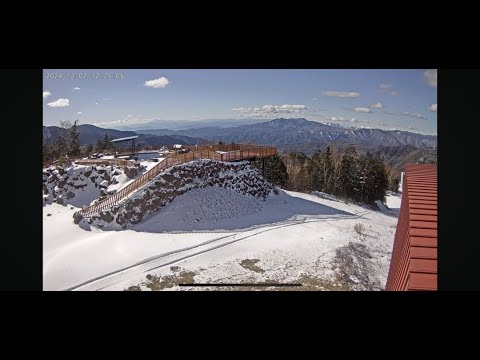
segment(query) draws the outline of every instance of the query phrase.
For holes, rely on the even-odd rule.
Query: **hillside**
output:
[[[81,145],[95,144],[99,139],[103,139],[106,134],[110,138],[118,138],[138,135],[137,133],[132,131],[123,131],[112,129],[107,129],[88,124],[78,125],[79,135],[79,141]],[[178,144],[189,145],[194,145],[200,143],[205,140],[194,136],[188,136],[176,134],[159,136],[148,134],[140,134],[136,144],[144,146],[143,145],[157,146]],[[68,131],[56,126],[45,127],[44,125],[43,130],[44,141],[51,142],[56,137],[58,133],[64,133]]]
[[[193,189],[177,196],[165,206],[124,230],[116,231],[85,224],[78,226],[73,223],[72,215],[80,209],[66,199],[63,205],[48,202],[43,209],[43,278],[45,290],[76,289],[81,290],[200,290],[196,288],[179,288],[178,283],[302,283],[302,287],[287,290],[382,290],[386,281],[397,218],[393,214],[386,214],[340,201],[330,196],[304,194],[282,190],[270,193],[265,199],[214,184]],[[359,222],[366,228],[361,234],[355,232],[354,227]],[[234,287],[206,288],[201,290],[239,290]],[[242,290],[275,290],[275,288],[246,287]],[[236,184],[236,177],[233,172],[228,178]]]
[[[432,135],[425,135],[402,131],[389,131],[377,129],[355,129],[320,123],[315,121],[309,121],[305,119],[285,119],[281,118],[265,122],[226,128],[214,127],[202,127],[179,131],[163,129],[155,130],[139,130],[138,133],[161,135],[173,135],[196,136],[213,141],[244,143],[273,144],[281,147],[287,145],[297,145],[309,143],[314,143],[319,146],[335,142],[343,142],[356,145],[391,146],[412,145],[418,147],[432,147],[436,145],[437,137]]]

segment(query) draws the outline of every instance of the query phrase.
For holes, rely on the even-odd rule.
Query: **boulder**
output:
[[[137,168],[133,167],[125,167],[124,170],[126,176],[131,179],[138,175],[138,171]]]
[[[75,195],[72,191],[68,191],[65,195],[65,197],[67,200],[74,197]]]
[[[81,212],[75,212],[73,216],[74,220],[75,225],[76,224],[80,224],[79,223],[83,218],[83,216],[79,213]]]

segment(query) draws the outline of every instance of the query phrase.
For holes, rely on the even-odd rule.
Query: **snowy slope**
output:
[[[44,290],[59,290],[74,287],[79,290],[123,290],[133,285],[146,290],[146,274],[170,279],[178,274],[178,267],[193,274],[195,282],[263,282],[268,281],[289,282],[308,282],[318,278],[330,282],[334,289],[382,289],[386,281],[397,218],[358,206],[313,195],[284,191],[277,195],[271,195],[264,201],[223,188],[208,187],[189,191],[129,230],[119,231],[106,231],[88,227],[80,228],[72,222],[72,213],[77,210],[54,204],[44,206]],[[338,263],[356,254],[360,257],[347,264],[355,274],[341,284],[338,274],[343,265]],[[252,259],[260,270],[255,271],[241,264]],[[353,230],[356,223],[362,223],[366,228],[361,236]],[[171,286],[167,290],[196,290],[200,289]]]

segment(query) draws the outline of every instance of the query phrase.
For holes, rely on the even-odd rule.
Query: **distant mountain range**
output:
[[[244,143],[271,144],[285,149],[291,145],[298,146],[308,143],[317,146],[323,146],[333,142],[347,143],[357,145],[363,144],[377,146],[394,146],[411,145],[422,148],[437,146],[437,137],[433,135],[425,135],[404,131],[389,131],[377,129],[356,129],[321,123],[304,119],[285,119],[281,118],[265,122],[226,128],[212,126],[183,130],[160,129],[152,130],[136,130],[139,134],[195,136],[213,141]]]
[[[229,127],[213,126],[204,126],[196,128],[180,130],[166,129],[146,129],[134,131],[127,131],[101,128],[93,125],[78,125],[80,145],[94,144],[106,134],[111,138],[118,138],[139,135],[137,144],[142,145],[160,146],[178,144],[191,145],[222,141],[226,143],[249,143],[271,145],[276,146],[280,153],[289,153],[293,151],[303,152],[309,157],[317,150],[324,150],[327,146],[332,145],[341,150],[353,144],[359,153],[379,151],[392,166],[399,169],[407,162],[416,162],[424,156],[424,149],[436,148],[437,142],[437,136],[420,134],[404,131],[389,131],[377,129],[359,129],[349,128],[302,119],[279,119]],[[56,126],[43,126],[44,141],[49,142],[60,132],[67,131]]]
[[[156,119],[142,124],[122,125],[112,125],[112,127],[118,130],[129,131],[162,129],[179,130],[186,130],[201,127],[217,127],[222,128],[259,123],[269,121],[269,119],[253,119],[216,119],[194,120],[162,120]]]
[[[79,134],[79,140],[80,144],[85,145],[91,144],[94,145],[99,139],[103,139],[106,134],[110,138],[118,138],[139,135],[137,142],[138,145],[144,145],[157,146],[178,144],[187,145],[195,145],[205,140],[196,137],[192,137],[181,135],[160,135],[160,136],[148,134],[138,134],[132,131],[123,131],[112,129],[106,129],[97,127],[93,125],[86,124],[78,126]],[[44,141],[51,141],[59,133],[68,131],[56,126],[43,127],[43,128]]]

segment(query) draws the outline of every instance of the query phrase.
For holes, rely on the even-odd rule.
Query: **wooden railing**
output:
[[[128,166],[133,164],[133,161],[124,159],[87,159],[83,160],[76,160],[75,163],[81,165],[109,165],[124,166]]]
[[[407,165],[403,181],[403,192],[399,218],[396,231],[389,272],[385,290],[401,291],[406,290],[437,290],[437,170],[436,165],[412,165]]]
[[[125,187],[116,193],[94,204],[79,211],[82,216],[86,218],[119,204],[126,199],[132,194],[137,192],[146,185],[163,170],[172,166],[195,160],[204,159],[212,159],[220,161],[236,161],[240,160],[273,156],[276,154],[276,148],[272,147],[258,146],[250,145],[250,149],[240,150],[221,154],[217,152],[223,150],[211,150],[210,146],[207,150],[193,151],[182,154],[173,154],[168,156],[162,161],[153,167],[147,172]]]

